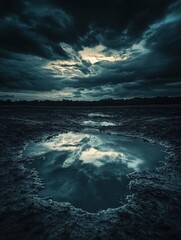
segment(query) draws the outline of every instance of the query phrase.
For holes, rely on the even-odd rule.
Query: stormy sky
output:
[[[10,99],[15,100],[24,99],[28,100],[37,99],[44,99],[59,100],[63,99],[78,100],[96,100],[106,98],[122,98],[164,96],[179,96],[181,91],[181,1],[175,0],[52,0],[0,0],[0,99]]]

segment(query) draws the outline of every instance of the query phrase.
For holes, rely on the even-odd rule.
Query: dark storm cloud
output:
[[[83,41],[84,45],[97,44],[101,42],[109,47],[119,48],[132,43],[134,41],[146,30],[149,25],[163,17],[167,10],[170,5],[176,1],[172,0],[151,0],[153,1],[145,0],[141,0],[137,1],[131,0],[111,0],[80,0],[76,1],[58,0],[49,0],[49,3],[53,4],[64,9],[74,18],[75,22],[75,26],[78,36],[89,35]]]
[[[22,14],[22,13],[25,9],[25,1],[19,0],[14,1],[12,0],[0,0],[0,7],[1,5],[0,12],[0,16],[2,17],[13,14]]]
[[[151,50],[155,52],[156,53],[161,53],[171,57],[180,57],[181,55],[181,35],[180,31],[181,27],[181,19],[179,19],[176,21],[167,23],[162,26],[156,31],[148,38],[147,42],[147,46],[151,48]]]
[[[38,36],[27,29],[26,27],[22,26],[18,26],[18,24],[14,24],[14,20],[12,19],[11,21],[7,21],[1,22],[0,31],[0,44],[3,49],[14,52],[24,53],[31,54],[44,57],[49,57],[50,53],[48,47],[44,44],[46,44],[43,39]]]
[[[0,82],[1,90],[10,92],[11,90],[16,91],[22,90],[29,91],[47,91],[55,89],[60,89],[61,87],[61,79],[59,79],[58,83],[57,81],[53,76],[51,72],[47,70],[42,68],[42,65],[46,63],[48,61],[43,59],[43,63],[39,58],[33,56],[19,55],[14,54],[12,55],[14,59],[6,59],[2,61],[1,60],[0,75]]]
[[[158,35],[157,37],[153,36],[156,41],[150,48],[149,52],[145,54],[136,56],[131,60],[129,59],[123,62],[122,63],[118,62],[110,66],[109,63],[102,63],[100,64],[105,71],[99,76],[93,77],[86,79],[78,79],[77,86],[80,86],[86,88],[102,86],[105,88],[112,85],[113,91],[110,96],[118,98],[118,97],[145,96],[162,95],[160,96],[169,95],[180,95],[181,69],[180,71],[181,61],[181,57],[179,46],[174,55],[172,51],[176,51],[173,44],[177,41],[179,28],[178,28],[174,30],[178,33],[172,37],[172,33],[168,36],[169,42],[165,37],[165,43],[163,40],[163,36],[155,31],[154,35]],[[167,24],[167,30],[173,30],[173,23]],[[99,96],[100,92],[95,91],[95,96]],[[159,28],[158,32],[162,32],[162,28]],[[175,25],[179,25],[176,22]],[[165,36],[165,32],[163,31],[163,32]],[[150,40],[148,38],[148,43]],[[159,44],[161,46],[159,49]]]
[[[140,0],[136,1],[130,0],[79,0],[75,1],[59,0],[26,0],[0,0],[0,90],[9,92],[22,90],[35,91],[43,91],[62,90],[68,88],[74,89],[74,97],[80,97],[87,92],[90,97],[97,97],[102,98],[106,96],[113,97],[123,97],[155,95],[170,95],[179,94],[181,72],[180,68],[181,60],[181,21],[180,14],[181,6],[180,1],[172,0]],[[112,49],[120,56],[127,55],[127,60],[114,62],[104,61],[99,61],[93,64],[89,61],[82,58],[78,52],[86,47],[93,48],[99,45],[106,46],[101,52],[106,56],[112,56]],[[61,65],[57,61],[64,60]],[[50,68],[46,68],[47,64]],[[58,69],[60,65],[60,72]]]
[[[68,16],[61,10],[57,10],[50,8],[47,6],[44,7],[40,6],[39,7],[35,4],[29,4],[32,2],[24,1],[18,1],[16,6],[16,1],[8,0],[0,0],[1,7],[0,16],[0,46],[2,49],[18,53],[32,54],[33,55],[51,59],[52,58],[62,57],[66,59],[67,55],[59,45],[60,38],[65,39],[64,34],[66,34],[66,30],[65,30],[68,25]],[[59,17],[57,20],[57,16]]]

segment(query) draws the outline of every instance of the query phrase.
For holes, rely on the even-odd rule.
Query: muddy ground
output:
[[[42,239],[55,240],[72,239],[76,240],[97,239],[149,240],[164,239],[181,239],[181,161],[180,157],[181,151],[181,110],[180,106],[166,106],[162,107],[158,106],[151,107],[77,108],[71,108],[1,107],[0,112],[0,231],[0,239]],[[76,209],[68,203],[60,203],[54,201],[49,197],[43,199],[38,197],[38,192],[45,187],[37,172],[27,167],[29,162],[33,159],[23,158],[21,154],[23,150],[28,143],[48,138],[58,133],[62,133],[70,131],[80,132],[85,128],[84,121],[90,121],[90,113],[101,113],[107,116],[95,116],[93,121],[111,121],[114,126],[93,126],[102,132],[122,134],[128,136],[133,136],[141,138],[145,141],[149,141],[165,145],[168,153],[163,167],[156,168],[152,171],[147,171],[129,174],[129,193],[124,203],[120,204],[120,208],[106,210],[95,214],[88,213],[80,209]]]

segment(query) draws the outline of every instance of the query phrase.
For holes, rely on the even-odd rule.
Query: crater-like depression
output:
[[[34,158],[30,166],[36,169],[45,184],[45,188],[38,193],[40,197],[52,196],[54,200],[62,202],[69,202],[74,206],[90,212],[96,212],[103,209],[119,207],[121,203],[129,192],[128,187],[129,180],[126,175],[136,171],[152,170],[156,167],[161,166],[165,156],[165,148],[158,144],[152,144],[137,138],[123,136],[112,134],[101,133],[97,131],[85,130],[84,132],[78,133],[73,132],[63,133],[43,141],[29,144],[23,152],[23,156]]]

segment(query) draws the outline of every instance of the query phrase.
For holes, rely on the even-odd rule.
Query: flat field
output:
[[[176,240],[181,238],[181,143],[181,106],[117,107],[75,108],[33,107],[32,108],[9,106],[0,108],[0,229],[1,239],[50,239],[54,240],[81,239],[125,239],[130,240],[137,239],[141,240],[172,239]],[[115,208],[110,208],[94,213],[89,213],[66,202],[57,201],[49,196],[42,197],[38,194],[45,188],[45,184],[38,171],[30,166],[34,159],[23,154],[28,144],[37,143],[42,141],[46,142],[60,134],[72,133],[79,134],[87,130],[102,133],[133,137],[147,143],[163,145],[166,150],[166,156],[161,165],[154,168],[128,174],[128,190],[123,201]],[[117,187],[113,187],[112,192],[117,191]]]

